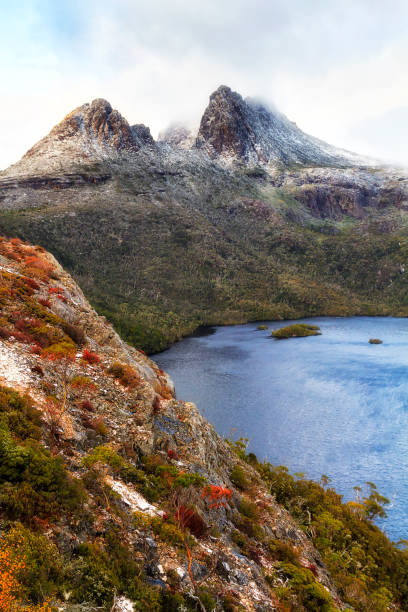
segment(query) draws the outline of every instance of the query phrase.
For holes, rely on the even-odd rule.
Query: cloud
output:
[[[387,157],[408,161],[400,145],[399,126],[389,121],[387,135],[381,128],[382,117],[408,104],[406,66],[408,55],[406,36],[408,5],[404,0],[385,3],[381,0],[293,0],[289,3],[272,0],[148,0],[58,0],[22,0],[17,7],[5,6],[0,25],[0,92],[2,103],[0,134],[0,168],[16,160],[71,109],[96,97],[105,97],[133,123],[144,122],[156,134],[175,119],[198,123],[211,92],[223,82],[245,95],[259,96],[275,104],[303,129],[334,144],[378,155],[383,146]]]

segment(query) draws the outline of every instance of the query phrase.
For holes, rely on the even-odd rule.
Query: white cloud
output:
[[[303,129],[334,144],[378,156],[384,147],[384,156],[407,162],[407,156],[400,144],[401,127],[388,119],[386,139],[381,126],[393,110],[408,106],[406,66],[408,55],[406,36],[408,4],[403,0],[391,0],[387,5],[381,0],[313,0],[294,0],[286,4],[276,0],[114,0],[89,0],[85,3],[74,0],[23,0],[18,9],[7,9],[0,25],[0,92],[2,103],[0,122],[0,168],[15,161],[67,113],[75,107],[96,97],[105,97],[132,123],[146,123],[155,135],[173,120],[199,121],[211,92],[223,82],[244,95],[259,96],[274,103]]]

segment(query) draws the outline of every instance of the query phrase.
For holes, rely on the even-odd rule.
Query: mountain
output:
[[[286,166],[301,165],[334,166],[347,167],[365,163],[370,165],[369,161],[349,152],[338,149],[301,131],[296,125],[275,109],[271,110],[254,99],[244,99],[237,93],[225,86],[220,86],[210,97],[209,104],[203,115],[196,141],[196,147],[205,149],[211,157],[220,157],[243,161],[250,164],[282,164]]]
[[[282,115],[221,86],[211,97],[196,135],[179,125],[169,128],[155,143],[145,125],[132,126],[106,101],[96,100],[73,111],[17,163],[0,173],[0,232],[39,243],[51,251],[70,272],[99,312],[107,316],[126,339],[150,352],[159,351],[200,325],[235,323],[259,319],[297,318],[308,315],[407,314],[406,291],[408,176],[400,169],[375,165],[304,134]]]
[[[40,160],[42,169],[57,167],[61,167],[61,164],[78,163],[96,159],[111,159],[118,155],[125,155],[137,151],[144,146],[155,144],[149,130],[143,125],[130,126],[117,110],[113,110],[108,101],[101,99],[96,99],[90,104],[85,104],[79,107],[66,116],[61,122],[51,130],[50,134],[35,145],[25,154],[19,165],[31,170]]]
[[[407,557],[369,519],[380,510],[379,498],[363,498],[359,504],[347,504],[331,489],[304,479],[291,477],[282,466],[276,468],[245,452],[245,441],[229,442],[221,439],[192,403],[177,400],[171,378],[140,350],[124,343],[106,319],[97,315],[74,280],[43,247],[2,237],[0,241],[0,588],[2,609],[83,611],[94,609],[116,612],[225,611],[272,612],[281,609],[301,611],[359,609],[408,610]]]

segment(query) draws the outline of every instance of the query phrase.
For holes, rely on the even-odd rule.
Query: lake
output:
[[[391,499],[391,507],[387,509],[388,518],[378,523],[395,542],[408,536],[408,320],[384,317],[355,317],[351,318],[318,318],[301,320],[321,326],[322,336],[277,341],[269,337],[272,330],[291,322],[264,322],[270,328],[265,331],[257,330],[258,323],[227,327],[217,327],[208,335],[187,338],[154,357],[161,368],[169,372],[175,383],[177,398],[194,402],[221,435],[236,439],[241,436],[250,438],[249,449],[261,459],[288,466],[291,472],[304,472],[309,477],[318,480],[323,473],[332,478],[332,486],[348,500],[354,498],[353,486],[373,481],[380,492]],[[383,339],[382,345],[369,345],[369,338]]]

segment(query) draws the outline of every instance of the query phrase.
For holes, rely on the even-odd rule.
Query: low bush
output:
[[[184,541],[185,537],[183,533],[179,527],[177,527],[171,519],[164,519],[160,517],[154,517],[151,522],[151,525],[154,533],[163,541],[175,546],[182,547],[184,546]]]
[[[0,510],[10,519],[29,523],[35,518],[45,519],[58,516],[63,512],[69,513],[80,506],[83,496],[80,483],[70,477],[64,466],[62,459],[58,457],[52,457],[50,453],[39,441],[41,434],[41,415],[33,406],[31,400],[8,388],[0,387]]]
[[[241,498],[239,505],[239,511],[241,514],[249,519],[254,520],[258,517],[258,510],[256,504],[244,498]]]
[[[64,559],[54,543],[50,542],[45,536],[34,532],[17,522],[12,529],[5,535],[7,542],[12,548],[15,554],[23,560],[24,566],[20,573],[21,594],[26,601],[37,604],[42,603],[45,597],[51,597],[60,595],[64,587],[65,577]]]
[[[279,561],[284,562],[288,562],[294,564],[298,564],[299,554],[293,546],[280,540],[273,540],[268,543],[268,547],[271,554],[273,558]]]
[[[230,475],[230,478],[233,484],[242,490],[246,490],[249,486],[249,482],[246,477],[243,468],[238,464],[234,466],[234,467]]]
[[[82,356],[83,360],[85,360],[87,363],[92,365],[100,363],[101,359],[99,355],[97,353],[87,350],[89,349],[84,349]]]
[[[86,400],[81,403],[81,408],[89,412],[93,412],[95,409],[94,405],[93,404],[90,400]]]
[[[271,336],[277,339],[285,339],[297,337],[303,337],[321,335],[319,326],[306,324],[301,323],[297,323],[292,325],[286,326],[272,332]]]
[[[306,610],[313,612],[334,612],[335,608],[332,599],[330,595],[321,584],[316,581],[311,571],[307,569],[301,568],[290,563],[281,563],[281,569],[284,574],[289,580],[289,586],[296,594]]]
[[[64,321],[61,325],[63,331],[75,344],[79,346],[83,346],[86,342],[86,336],[84,331],[81,327],[69,323]]]
[[[108,371],[118,380],[121,384],[129,389],[135,388],[141,384],[141,380],[139,375],[134,368],[126,364],[123,364],[119,362],[114,362],[110,367]]]
[[[104,543],[88,542],[84,543],[79,546],[76,558],[69,573],[71,592],[70,602],[76,603],[91,602],[110,610],[115,592],[123,594],[130,598],[134,603],[137,610],[148,610],[152,612],[162,612],[160,591],[149,586],[143,579],[143,570],[140,564],[135,560],[133,551],[122,544],[120,532],[112,530],[105,535]]]

